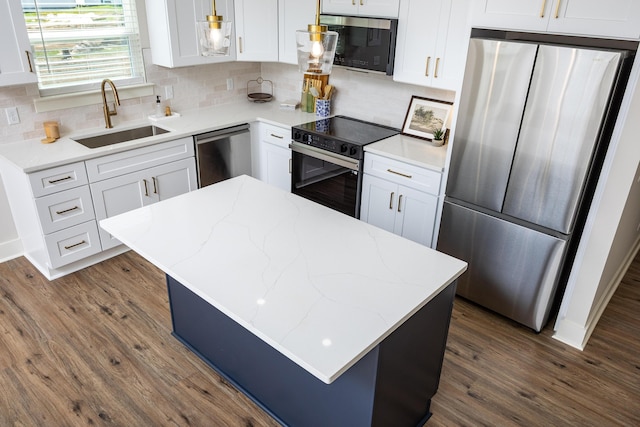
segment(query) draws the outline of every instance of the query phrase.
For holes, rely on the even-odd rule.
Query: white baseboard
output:
[[[586,325],[580,325],[567,319],[560,319],[557,323],[555,332],[553,338],[580,350],[584,350],[590,337],[611,299],[617,290],[629,267],[640,250],[640,238],[635,243],[616,273],[612,278],[607,287],[606,291],[596,305],[594,309],[589,317]]]
[[[13,240],[5,242],[0,242],[0,262],[4,262],[18,257],[23,255],[23,247],[20,239],[18,238]]]

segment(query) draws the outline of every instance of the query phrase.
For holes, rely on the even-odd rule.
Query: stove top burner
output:
[[[356,159],[362,159],[364,155],[363,146],[383,139],[398,134],[400,130],[343,116],[336,116],[331,118],[321,119],[292,127],[292,140],[339,154]]]

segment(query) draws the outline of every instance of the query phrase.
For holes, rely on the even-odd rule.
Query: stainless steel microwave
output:
[[[393,72],[398,19],[329,15],[320,15],[320,23],[328,26],[328,30],[335,31],[339,34],[337,44],[334,65],[347,67],[352,69],[383,73],[391,76]]]

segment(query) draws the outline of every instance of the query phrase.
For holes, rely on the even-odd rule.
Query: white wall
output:
[[[640,234],[638,230],[640,223],[640,186],[639,182],[640,146],[637,141],[640,130],[640,57],[636,57],[630,80],[603,170],[602,178],[599,182],[583,236],[556,323],[555,338],[582,350],[586,344],[609,300],[615,291],[625,271],[638,249]]]

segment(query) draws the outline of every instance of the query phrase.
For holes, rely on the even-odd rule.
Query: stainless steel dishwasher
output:
[[[251,142],[248,123],[240,125],[200,134],[194,136],[198,174],[198,184],[199,188],[233,177],[244,174],[252,175]]]

